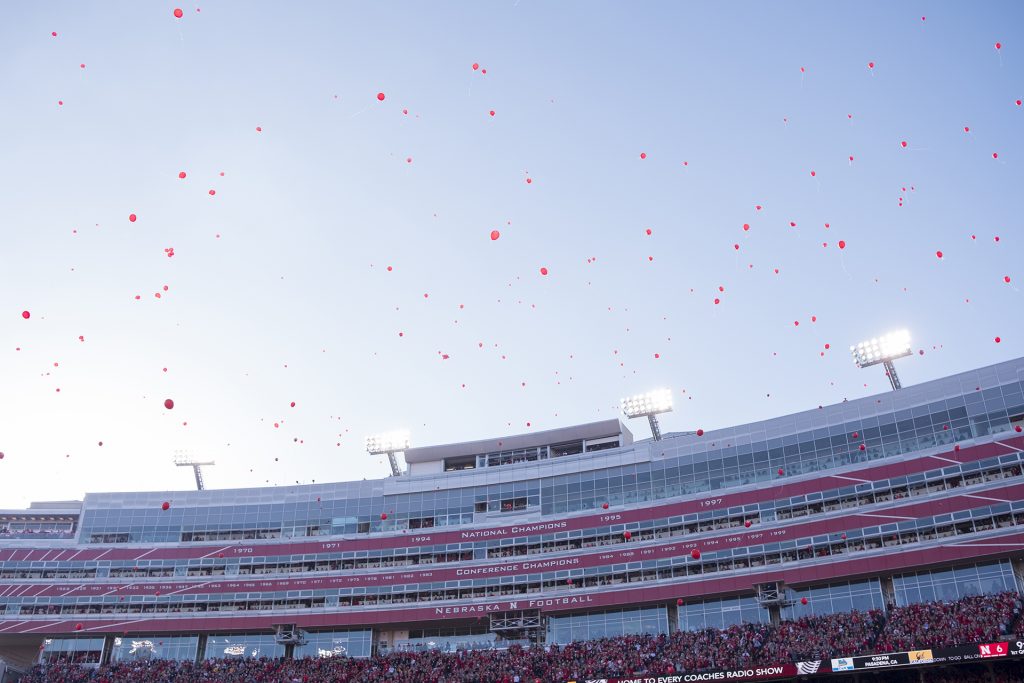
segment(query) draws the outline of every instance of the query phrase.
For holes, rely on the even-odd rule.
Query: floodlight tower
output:
[[[899,330],[879,337],[870,339],[849,348],[857,367],[863,368],[883,363],[893,390],[898,390],[902,387],[892,361],[912,354],[909,331]]]
[[[369,454],[376,455],[387,454],[390,464],[393,476],[397,477],[402,474],[397,461],[396,452],[402,452],[409,448],[410,443],[408,431],[400,430],[392,432],[374,435],[366,437],[366,449]]]
[[[667,389],[660,389],[621,399],[621,409],[628,419],[644,416],[648,418],[654,440],[658,441],[662,438],[657,418],[658,414],[670,412],[673,410],[673,402],[671,390]]]
[[[208,461],[200,462],[194,460],[185,453],[180,451],[175,453],[174,460],[174,464],[181,467],[188,466],[193,467],[197,490],[201,491],[205,489],[201,468],[203,466],[211,466],[215,465],[215,461]]]

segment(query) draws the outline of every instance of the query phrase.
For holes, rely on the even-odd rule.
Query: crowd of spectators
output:
[[[632,635],[572,643],[564,646],[513,646],[508,649],[412,652],[396,651],[366,659],[338,657],[296,660],[238,659],[207,660],[200,663],[151,660],[120,662],[96,668],[58,661],[32,671],[21,683],[308,683],[322,681],[353,683],[553,683],[584,679],[664,675],[715,669],[735,669],[789,662],[989,641],[1016,628],[1022,605],[1016,592],[969,598],[950,603],[939,602],[891,608],[887,615],[880,610],[805,617],[777,624],[747,624],[662,635]],[[958,668],[929,670],[926,681],[972,681],[972,670]],[[1024,682],[1020,663],[1000,669],[998,683]]]
[[[884,628],[876,643],[878,651],[886,652],[906,650],[915,647],[939,647],[987,640],[997,635],[1006,633],[1016,622],[1021,613],[1022,605],[1019,594],[1010,592],[996,595],[972,596],[953,602],[939,602],[919,603],[890,609]]]

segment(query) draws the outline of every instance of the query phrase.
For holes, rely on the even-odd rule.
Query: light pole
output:
[[[912,354],[909,331],[900,330],[875,338],[870,339],[850,347],[851,354],[858,368],[863,368],[879,364],[884,366],[893,390],[898,390],[902,387],[892,361]]]
[[[197,490],[205,490],[204,480],[201,469],[202,466],[211,466],[215,465],[215,461],[207,461],[199,462],[190,457],[187,453],[181,452],[176,452],[174,459],[174,464],[181,467],[188,466],[193,467]]]
[[[662,439],[657,417],[658,414],[670,412],[673,410],[673,402],[671,390],[667,389],[660,389],[621,399],[621,409],[628,419],[644,416],[648,416],[653,438],[657,441]]]
[[[408,431],[400,430],[392,432],[374,435],[366,437],[366,449],[369,454],[374,455],[387,454],[390,464],[393,476],[397,477],[402,474],[395,453],[402,452],[409,448],[410,443]]]

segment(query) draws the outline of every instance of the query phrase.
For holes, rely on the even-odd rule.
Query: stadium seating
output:
[[[1016,623],[1020,616],[1022,605],[1019,594],[1004,593],[993,596],[971,596],[952,603],[935,602],[915,604],[890,610],[885,627],[876,644],[880,651],[900,651],[919,646],[926,647],[947,646],[986,640],[995,635],[1008,632]]]
[[[368,659],[329,658],[292,660],[210,660],[198,664],[161,660],[122,662],[93,669],[66,662],[51,663],[45,670],[37,667],[21,683],[76,683],[80,681],[100,681],[104,683],[181,683],[208,682],[307,683],[326,680],[347,683],[528,683],[538,681],[559,683],[570,680],[635,675],[660,675],[712,669],[732,669],[785,662],[985,641],[1017,630],[1022,604],[1018,593],[971,597],[950,603],[927,603],[865,613],[854,612],[801,618],[776,625],[748,624],[696,631],[681,631],[668,636],[634,635],[557,646],[456,652],[396,652]],[[985,668],[929,668],[924,681],[989,681]],[[999,664],[996,679],[1000,683],[1024,681],[1024,667],[1012,662]]]

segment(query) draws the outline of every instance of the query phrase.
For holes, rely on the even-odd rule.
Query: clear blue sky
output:
[[[856,370],[846,348],[860,338],[906,326],[923,354],[899,363],[907,385],[1024,354],[1022,193],[1024,173],[1024,6],[1020,3],[619,3],[510,1],[497,3],[217,3],[185,4],[147,3],[26,3],[7,5],[0,28],[0,452],[0,508],[82,495],[85,491],[191,489],[191,474],[170,465],[176,448],[218,460],[208,485],[228,487],[383,476],[388,464],[362,453],[365,434],[405,426],[418,446],[483,438],[614,417],[619,397],[665,384],[675,390],[677,411],[663,420],[664,430],[709,429],[790,413],[887,389],[882,369]]]

